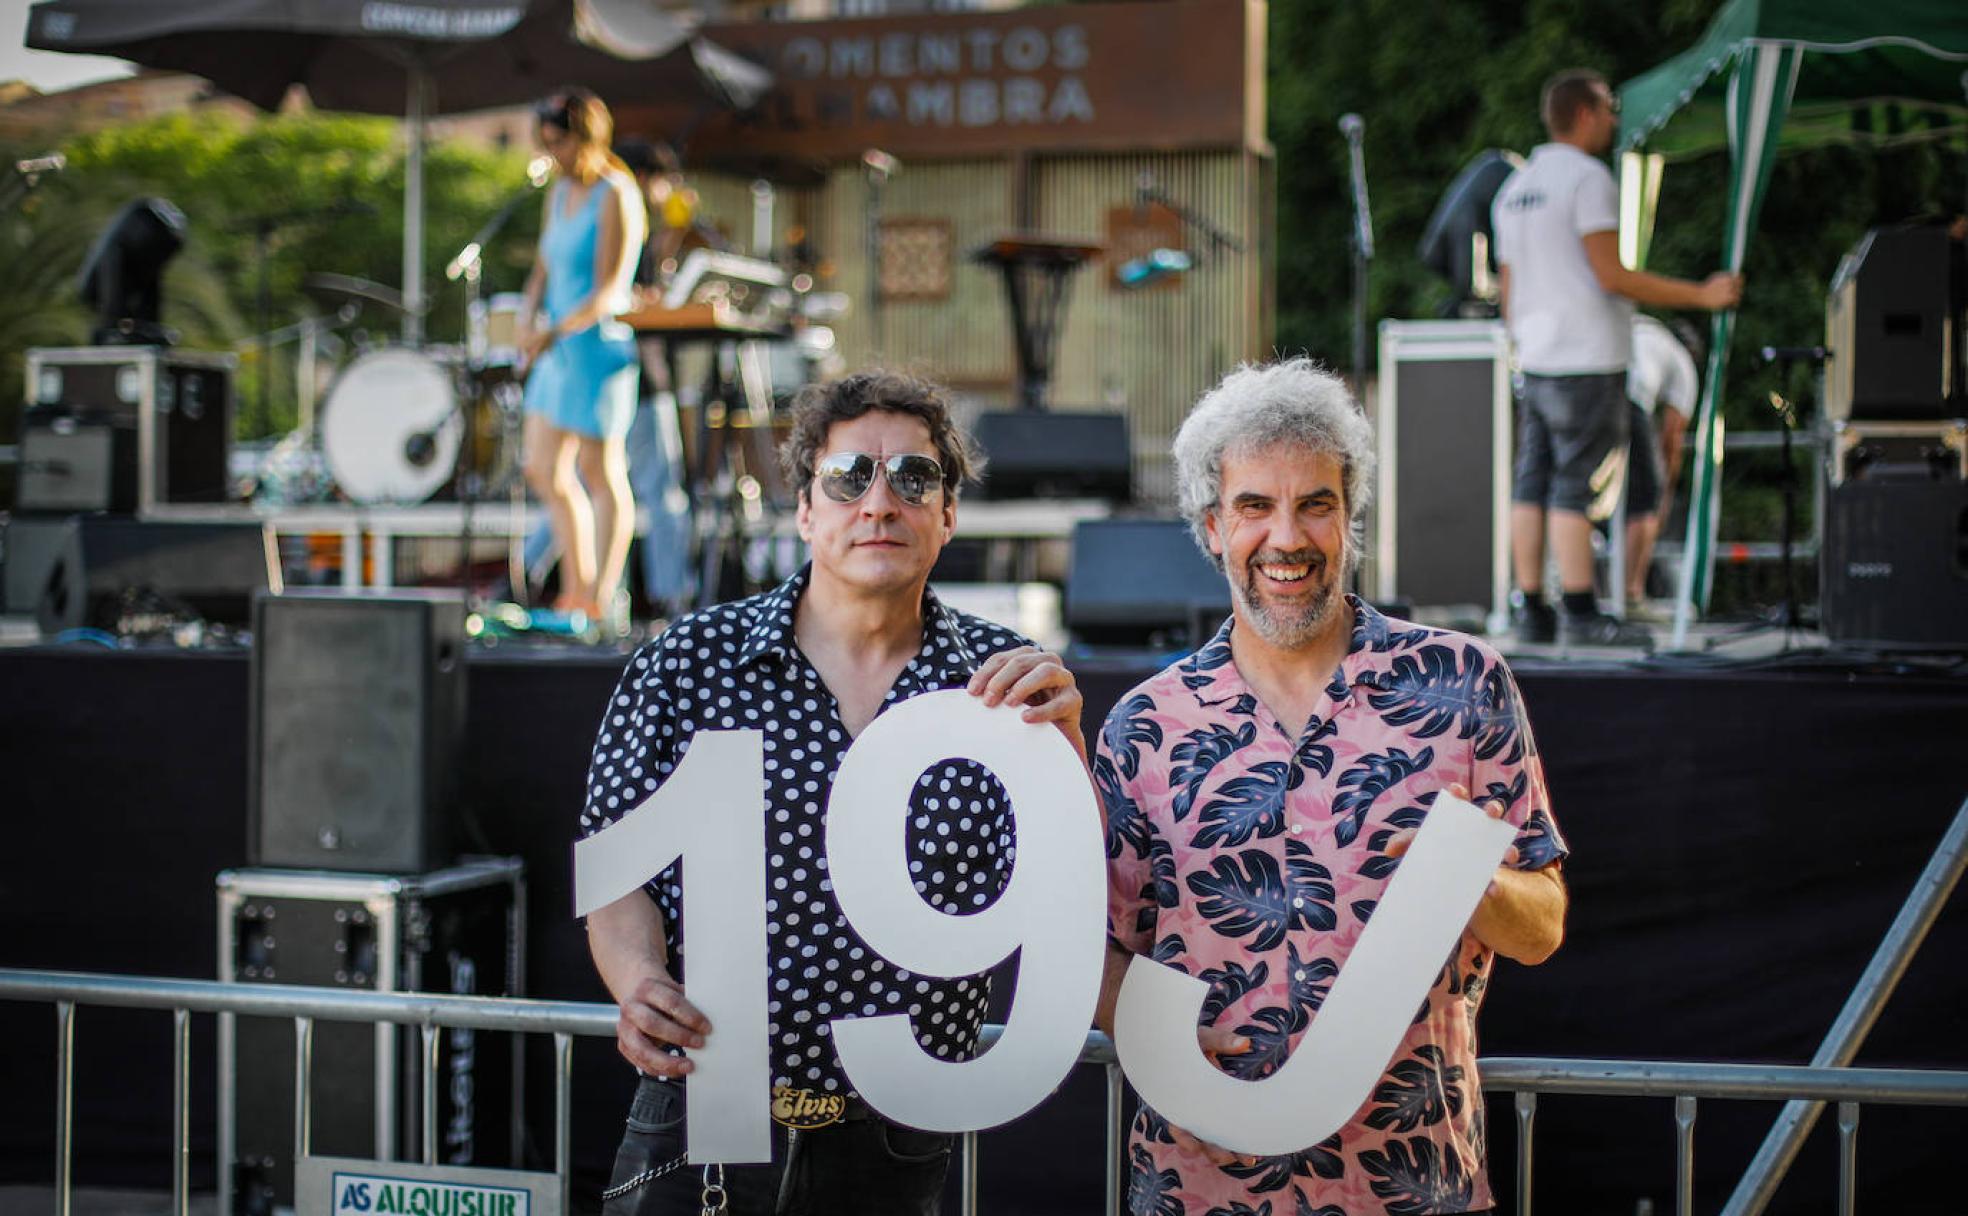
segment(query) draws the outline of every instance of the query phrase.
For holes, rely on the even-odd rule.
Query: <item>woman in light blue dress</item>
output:
[[[525,470],[528,482],[545,507],[562,556],[561,590],[553,606],[599,619],[615,599],[633,534],[634,514],[624,444],[636,407],[638,372],[634,333],[615,318],[629,307],[630,276],[645,238],[646,214],[632,177],[610,150],[612,119],[601,101],[585,89],[569,87],[551,95],[536,107],[541,145],[556,163],[556,180],[547,195],[537,259],[527,282],[519,346],[529,369],[525,393]]]

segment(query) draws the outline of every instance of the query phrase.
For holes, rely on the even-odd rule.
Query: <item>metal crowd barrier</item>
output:
[[[296,1158],[309,1154],[313,1023],[318,1019],[418,1026],[422,1037],[424,1164],[436,1164],[439,1029],[455,1028],[553,1035],[555,1047],[555,1164],[563,1216],[571,1216],[571,1057],[573,1036],[615,1037],[616,1011],[613,1005],[511,998],[399,993],[0,969],[0,1000],[51,1002],[57,1013],[55,1216],[71,1216],[72,1082],[75,1012],[78,1005],[169,1009],[173,1016],[173,1213],[187,1216],[189,1201],[189,1015],[194,1012],[293,1018],[296,1027],[295,1148]],[[1838,1212],[1848,1216],[1856,1210],[1856,1139],[1860,1104],[1968,1105],[1968,1071],[1948,1071],[1501,1057],[1479,1061],[1484,1089],[1514,1094],[1518,1133],[1516,1213],[1530,1216],[1533,1179],[1533,1127],[1538,1094],[1673,1097],[1677,1150],[1676,1209],[1678,1216],[1693,1216],[1693,1135],[1698,1099],[1801,1099],[1838,1102],[1840,1172]],[[1122,1077],[1110,1039],[1090,1031],[1079,1060],[1104,1067],[1106,1083],[1105,1211],[1114,1216],[1122,1211]],[[959,1168],[962,1216],[976,1216],[978,1155],[975,1133],[962,1135]],[[995,1041],[1002,1027],[986,1026],[983,1041]]]

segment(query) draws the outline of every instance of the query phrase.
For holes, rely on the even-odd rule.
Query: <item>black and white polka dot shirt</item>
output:
[[[772,592],[690,613],[633,655],[601,725],[591,763],[580,835],[596,833],[641,802],[669,776],[698,730],[761,729],[766,773],[769,1014],[774,1084],[852,1093],[829,1039],[829,1022],[836,1017],[908,1013],[924,1050],[942,1059],[970,1057],[989,1001],[988,978],[944,979],[914,975],[879,958],[849,926],[832,892],[824,852],[824,813],[834,777],[850,743],[833,695],[795,643],[792,614],[809,576],[806,569]],[[925,770],[916,784],[905,829],[916,889],[929,905],[950,914],[980,911],[1002,891],[1012,865],[1012,821],[1003,788],[984,768],[954,758]],[[881,710],[922,692],[963,687],[985,656],[1028,643],[1010,631],[947,607],[925,591],[923,645],[887,693]],[[686,958],[679,867],[673,866],[646,887],[663,914],[673,975],[683,977]]]

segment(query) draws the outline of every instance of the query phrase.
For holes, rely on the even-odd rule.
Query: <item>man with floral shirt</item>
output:
[[[1498,655],[1479,639],[1387,618],[1341,589],[1356,558],[1373,454],[1370,430],[1340,381],[1303,360],[1237,370],[1201,400],[1174,441],[1179,496],[1199,542],[1228,576],[1235,613],[1211,643],[1132,690],[1107,718],[1093,766],[1107,821],[1110,950],[1099,1020],[1109,1029],[1121,977],[1136,954],[1209,982],[1199,1044],[1230,1074],[1256,1081],[1277,1071],[1311,1023],[1434,798],[1446,788],[1520,828],[1514,844],[1380,1081],[1350,1123],[1329,1139],[1284,1157],[1245,1157],[1196,1139],[1144,1106],[1130,1135],[1129,1211],[1145,1216],[1432,1216],[1490,1209],[1474,1025],[1495,953],[1535,965],[1560,943],[1567,900],[1559,866],[1567,851],[1552,819],[1541,766],[1514,682]]]

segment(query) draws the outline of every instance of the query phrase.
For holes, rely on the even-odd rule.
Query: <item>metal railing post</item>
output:
[[[72,1162],[73,1070],[72,1063],[75,1004],[71,999],[56,1002],[57,1028],[56,1151],[55,1205],[56,1216],[70,1216],[72,1203]]]
[[[1689,1095],[1676,1096],[1674,1107],[1674,1117],[1676,1128],[1676,1216],[1694,1216],[1694,1181],[1693,1166],[1694,1132],[1697,1110],[1697,1099]]]
[[[173,1131],[172,1139],[173,1161],[172,1210],[175,1216],[187,1216],[189,1203],[189,1169],[190,1159],[189,1126],[189,1010],[180,1007],[173,1010]]]
[[[422,1162],[427,1165],[437,1165],[436,1147],[438,1120],[438,1096],[437,1085],[439,1042],[439,1029],[434,1023],[426,1021],[421,1028],[422,1040],[421,1066],[422,1086]]]
[[[313,1028],[313,1017],[295,1017],[295,1108],[294,1120],[296,1165],[311,1153],[311,1071]]]
[[[1119,1064],[1111,1062],[1105,1065],[1106,1136],[1104,1164],[1105,1170],[1105,1211],[1108,1216],[1121,1216],[1125,1199],[1123,1160],[1126,1132],[1123,1122],[1123,1075]]]
[[[1517,1216],[1531,1216],[1532,1206],[1533,1157],[1533,1135],[1538,1093],[1533,1090],[1519,1090],[1513,1095],[1517,1127]]]
[[[1859,1103],[1850,1101],[1839,1102],[1838,1116],[1840,1177],[1838,1213],[1842,1216],[1853,1216],[1856,1206],[1856,1137],[1859,1118]]]
[[[1850,1063],[1968,865],[1968,801],[1964,801],[1811,1063],[1818,1067],[1842,1067]],[[1768,1203],[1822,1111],[1822,1101],[1789,1100],[1723,1210],[1723,1216],[1759,1216]]]
[[[572,1212],[571,1199],[571,1065],[572,1035],[566,1032],[555,1032],[554,1039],[556,1100],[555,1162],[560,1194],[560,1210],[564,1215]]]
[[[979,1200],[978,1189],[978,1141],[975,1131],[963,1132],[960,1141],[960,1206],[961,1216],[977,1216]]]

